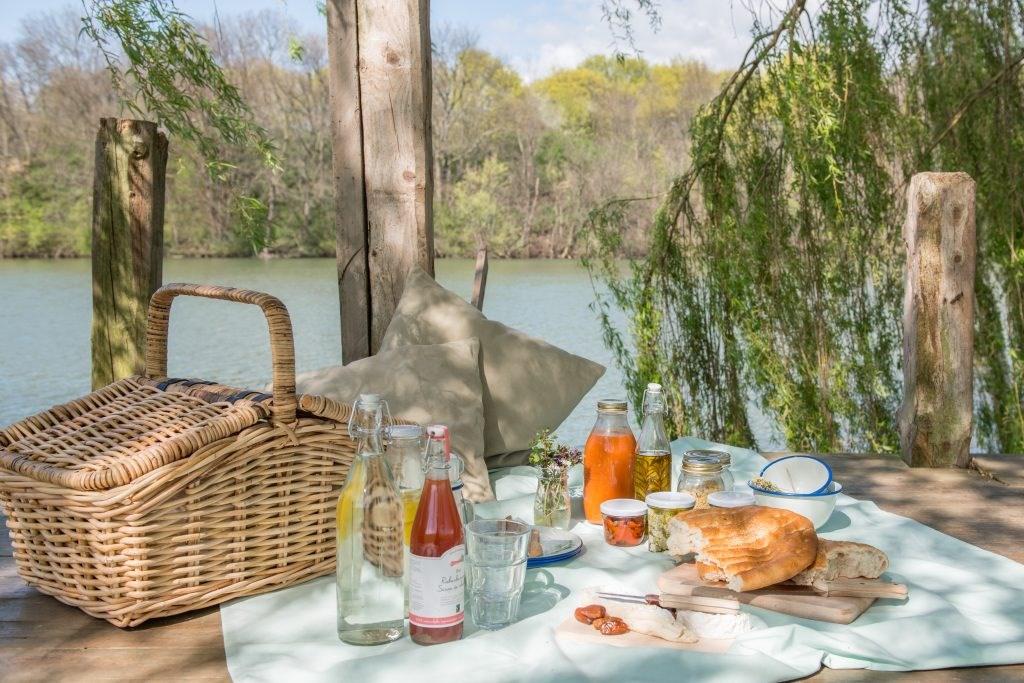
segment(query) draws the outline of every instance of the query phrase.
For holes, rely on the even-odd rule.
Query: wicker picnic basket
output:
[[[173,284],[156,291],[149,306],[145,376],[130,377],[0,430],[0,495],[20,576],[37,589],[118,626],[135,626],[147,620],[213,605],[236,597],[263,592],[331,572],[334,566],[334,504],[356,450],[346,428],[350,409],[322,396],[296,395],[292,330],[287,310],[277,298],[259,292],[212,286]],[[172,300],[181,294],[259,305],[268,320],[273,364],[273,396],[203,381],[167,378],[167,329]]]

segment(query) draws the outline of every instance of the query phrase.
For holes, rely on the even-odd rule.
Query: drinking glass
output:
[[[524,584],[531,526],[519,520],[490,520],[478,519],[470,522],[466,527],[467,556],[468,564],[467,584],[469,596],[469,605],[475,625],[490,630],[500,629],[513,623],[516,619]]]

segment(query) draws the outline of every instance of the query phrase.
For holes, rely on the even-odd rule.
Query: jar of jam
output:
[[[584,447],[584,491],[583,502],[585,517],[589,523],[602,523],[601,506],[605,501],[620,498],[632,498],[634,494],[634,468],[636,441],[627,419],[628,415],[627,403],[623,400],[600,400],[598,404],[598,417]]]
[[[607,543],[614,546],[629,547],[640,545],[646,537],[646,517],[647,507],[644,502],[631,498],[626,499],[613,499],[605,501],[600,505],[600,511],[603,519],[604,535]]]

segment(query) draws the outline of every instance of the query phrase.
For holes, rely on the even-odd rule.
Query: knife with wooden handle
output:
[[[679,609],[717,614],[732,614],[739,612],[739,601],[731,598],[722,598],[699,596],[689,596],[662,594],[633,595],[604,592],[598,592],[597,597],[602,599],[639,604],[648,604],[668,609]]]

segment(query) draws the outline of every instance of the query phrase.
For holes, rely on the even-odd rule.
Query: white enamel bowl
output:
[[[828,487],[834,477],[829,465],[821,459],[807,455],[791,455],[771,461],[764,465],[760,473],[760,477],[772,482],[782,492],[800,495],[808,495],[828,492]]]
[[[772,493],[756,487],[752,483],[748,483],[752,491],[757,505],[775,508],[786,509],[807,517],[813,524],[816,529],[822,527],[829,519],[836,505],[837,499],[842,487],[838,482],[832,481],[823,493],[801,495]]]

